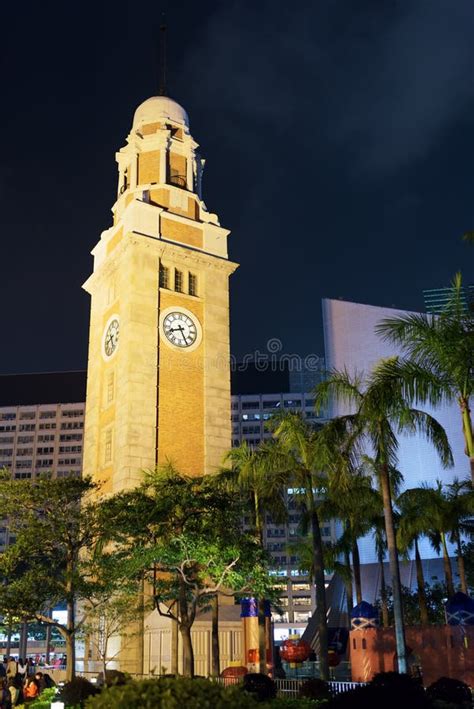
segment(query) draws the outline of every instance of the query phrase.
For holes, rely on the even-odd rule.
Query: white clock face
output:
[[[116,350],[118,344],[119,338],[119,321],[117,317],[112,318],[106,328],[104,339],[104,352],[107,357],[111,357]]]
[[[165,336],[170,343],[176,347],[185,348],[193,346],[196,342],[198,335],[198,325],[191,316],[184,312],[180,311],[172,311],[165,316],[162,323],[162,329]]]

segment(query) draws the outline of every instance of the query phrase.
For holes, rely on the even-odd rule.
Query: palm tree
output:
[[[457,401],[461,415],[466,454],[470,460],[471,477],[474,482],[474,441],[470,405],[470,399],[474,392],[474,313],[466,307],[462,284],[461,274],[457,274],[452,285],[452,291],[449,301],[439,316],[413,313],[385,319],[376,327],[376,332],[384,338],[402,347],[408,357],[404,358],[396,357],[386,361],[385,368],[387,373],[399,379],[403,386],[404,395],[413,403],[429,403],[435,407],[443,401]]]
[[[374,534],[375,546],[380,572],[380,593],[382,616],[382,624],[386,629],[390,624],[389,620],[388,597],[385,578],[384,563],[387,547],[386,537],[384,527],[384,519],[382,514],[376,521],[374,529]]]
[[[254,531],[261,547],[265,548],[264,537],[265,513],[270,513],[273,519],[278,522],[286,522],[287,514],[284,493],[285,474],[281,472],[280,460],[272,441],[264,442],[256,449],[251,448],[244,440],[239,446],[231,449],[224,458],[224,465],[229,464],[231,469],[224,467],[216,477],[220,484],[230,488],[249,498],[251,502],[251,513]],[[266,661],[265,598],[258,601],[259,611],[259,655],[260,673],[267,674]],[[217,633],[217,621],[213,624],[214,632],[213,645],[217,648],[218,644]]]
[[[403,552],[407,552],[414,546],[417,578],[417,588],[421,625],[429,625],[427,600],[425,590],[425,582],[421,557],[419,550],[419,539],[429,533],[432,521],[424,500],[423,489],[415,488],[407,490],[398,497],[397,502],[400,514],[397,536],[399,549]]]
[[[361,603],[363,599],[358,539],[366,535],[374,525],[374,520],[382,508],[381,498],[378,492],[373,488],[371,479],[361,469],[347,479],[343,486],[329,486],[328,495],[321,505],[320,516],[326,519],[336,518],[344,520],[344,530],[338,542],[341,550],[349,549],[352,556],[352,565],[356,599],[357,604]]]
[[[328,378],[317,386],[315,392],[317,409],[325,408],[333,398],[353,406],[356,412],[338,418],[345,423],[353,438],[368,446],[372,451],[382,494],[386,535],[388,548],[394,608],[395,632],[399,672],[406,672],[407,668],[400,577],[393,513],[390,477],[390,467],[396,465],[398,445],[397,435],[404,432],[424,435],[433,443],[439,454],[443,465],[447,466],[452,465],[452,454],[445,431],[435,419],[424,412],[411,408],[397,379],[385,375],[381,365],[377,365],[363,382],[358,376],[352,377],[345,371],[333,371],[328,373]]]
[[[437,481],[436,486],[432,488],[426,485],[419,489],[418,496],[420,504],[429,523],[428,536],[433,547],[438,553],[442,552],[446,584],[448,595],[452,596],[455,592],[452,567],[448,549],[448,537],[456,546],[457,561],[462,591],[467,593],[468,589],[465,575],[464,562],[462,551],[462,532],[472,533],[472,527],[470,523],[474,509],[474,495],[470,480],[459,481],[456,477],[452,484],[448,485],[445,492],[441,481]]]
[[[297,412],[288,412],[278,416],[274,416],[270,423],[278,448],[279,465],[286,471],[287,481],[299,490],[303,500],[312,542],[313,561],[312,565],[316,596],[316,607],[315,612],[320,644],[320,672],[323,679],[329,679],[327,613],[325,589],[324,551],[320,525],[320,516],[319,512],[320,498],[327,485],[327,475],[321,471],[325,469],[320,455],[321,447],[318,437],[319,432]]]
[[[446,486],[447,491],[448,509],[450,520],[450,534],[452,542],[456,545],[456,550],[457,562],[461,585],[461,590],[468,595],[468,590],[462,546],[462,533],[472,536],[474,531],[472,522],[472,518],[474,513],[474,492],[472,488],[471,480],[467,479],[462,481],[455,477],[453,482]]]

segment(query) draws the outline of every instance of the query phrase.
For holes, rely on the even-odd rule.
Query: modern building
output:
[[[452,295],[452,287],[442,287],[444,288],[428,289],[423,290],[423,298],[426,312],[434,314],[439,314],[444,310]],[[474,285],[468,285],[466,286],[462,286],[461,290],[463,302],[466,311],[474,305]]]
[[[0,376],[0,468],[8,468],[17,479],[31,479],[41,474],[48,473],[55,477],[80,477],[82,472],[82,462],[86,372],[62,372],[54,373]],[[0,550],[11,541],[8,527],[4,524],[0,528]]]
[[[406,314],[405,311],[332,299],[324,299],[322,303],[325,347],[325,356],[328,369],[346,369],[350,374],[369,372],[380,359],[400,354],[396,347],[377,336],[375,332],[376,325],[385,318]],[[456,477],[464,479],[470,475],[469,461],[464,452],[464,443],[460,418],[457,403],[443,404],[435,409],[427,405],[422,408],[437,419],[445,429],[450,442],[454,458],[454,468],[444,469],[432,445],[420,436],[399,435],[398,466],[404,477],[403,489],[415,487],[425,482],[433,486],[438,479],[448,484]],[[377,562],[373,540],[370,534],[360,544],[361,562],[368,564]],[[437,556],[426,539],[420,541],[420,550],[423,558],[430,559]],[[339,415],[348,412],[347,407],[340,403],[334,403],[327,416]]]

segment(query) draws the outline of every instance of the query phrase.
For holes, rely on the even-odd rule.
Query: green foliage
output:
[[[260,702],[275,698],[277,692],[275,683],[271,678],[264,674],[260,673],[249,673],[243,676],[243,689],[254,697]]]
[[[433,585],[425,584],[425,593],[426,597],[429,623],[435,625],[444,624],[445,620],[444,599],[446,599],[446,587],[442,584],[437,584]],[[409,626],[421,624],[420,611],[418,593],[402,585],[402,597],[405,623]],[[387,598],[387,604],[389,612],[389,622],[393,625],[393,599],[390,586],[386,588]],[[381,599],[379,598],[374,605],[381,609]]]
[[[304,682],[300,688],[300,697],[316,700],[329,700],[332,695],[328,683],[318,678],[310,678]]]
[[[58,695],[59,700],[65,703],[66,707],[83,707],[87,699],[98,694],[99,688],[83,677],[78,676],[71,681],[66,683],[61,689]]]
[[[32,709],[50,709],[51,703],[56,695],[56,689],[54,686],[53,688],[45,689],[42,691],[39,697],[27,705]]]
[[[297,698],[279,697],[268,702],[261,703],[257,705],[260,709],[266,708],[277,709],[316,709],[321,706],[324,709],[328,707],[328,700],[315,700],[302,697]]]
[[[242,691],[240,687],[230,687],[226,688],[219,684],[203,679],[188,679],[184,678],[172,679],[165,679],[136,681],[126,685],[113,687],[103,690],[101,694],[88,700],[86,704],[86,709],[128,709],[135,707],[142,709],[184,709],[184,707],[199,707],[199,709],[255,709],[259,706],[252,697]]]
[[[8,618],[34,619],[42,624],[54,626],[65,640],[75,638],[85,620],[88,610],[106,602],[117,589],[114,558],[103,551],[103,540],[107,538],[107,529],[115,523],[102,513],[100,504],[94,503],[91,498],[98,488],[90,479],[51,479],[47,476],[30,481],[17,480],[3,473],[0,489],[0,507],[9,520],[10,528],[17,540],[0,556],[0,575],[7,582],[0,585],[0,613]],[[50,617],[47,610],[63,603],[67,606],[67,622],[63,625]],[[74,608],[80,603],[84,611],[83,617],[77,621]],[[74,664],[69,657],[68,672],[73,673]],[[135,588],[133,579],[125,581],[127,586]],[[99,549],[102,553],[94,554],[94,549]],[[68,652],[72,652],[70,642]]]
[[[377,674],[369,685],[360,687],[353,690],[336,695],[329,703],[327,709],[351,709],[357,707],[364,707],[364,709],[400,709],[400,707],[412,707],[418,709],[431,709],[431,703],[427,700],[423,687],[419,680],[414,679],[407,675],[394,672],[387,672]]]
[[[463,543],[462,546],[464,560],[466,573],[467,583],[470,589],[474,589],[474,541],[468,541],[470,542]]]
[[[177,621],[182,635],[186,635],[184,673],[192,677],[192,656],[190,631],[199,608],[206,607],[219,592],[232,592],[236,594],[256,594],[271,599],[274,583],[268,572],[268,556],[254,535],[242,531],[242,500],[215,480],[214,476],[190,477],[182,475],[169,466],[147,474],[142,486],[107,499],[102,509],[106,519],[114,519],[115,523],[110,535],[113,546],[114,573],[125,579],[145,580],[152,591],[151,602],[159,614]]]
[[[463,706],[467,708],[472,706],[472,694],[468,685],[461,681],[447,677],[441,677],[427,688],[426,695],[433,702],[441,701],[459,707]]]

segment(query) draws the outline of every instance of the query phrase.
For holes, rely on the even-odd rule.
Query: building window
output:
[[[197,296],[197,277],[195,274],[189,273],[188,280],[188,291],[189,295],[193,296]]]
[[[162,288],[169,288],[169,269],[161,264],[160,263],[159,272],[159,286]]]
[[[113,401],[114,397],[114,372],[110,372],[108,376],[107,383],[107,403],[111,403]]]
[[[39,415],[40,419],[55,418],[56,416],[56,411],[54,410],[52,411],[41,411]]]
[[[178,292],[183,292],[183,273],[175,268],[175,291]]]
[[[112,458],[112,430],[110,429],[105,432],[105,439],[104,458],[104,462],[107,463],[111,462]]]

